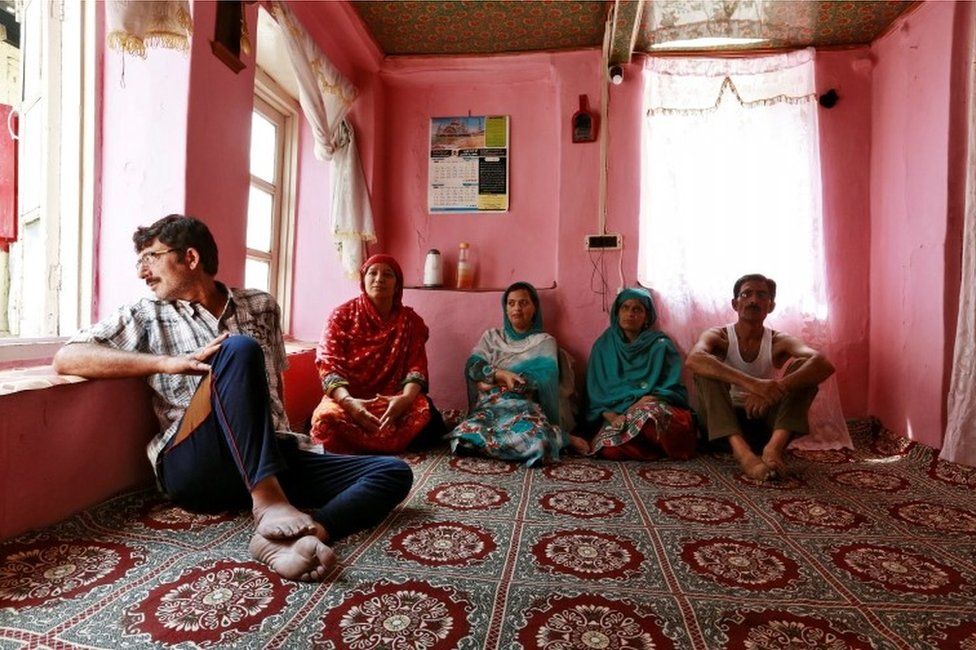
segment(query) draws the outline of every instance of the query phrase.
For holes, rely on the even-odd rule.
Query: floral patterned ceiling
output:
[[[918,2],[899,0],[617,0],[617,23],[612,20],[614,2],[589,0],[355,0],[351,2],[386,55],[486,54],[594,47],[601,47],[606,29],[610,29],[613,60],[629,59],[629,51],[658,51],[660,42],[711,35],[767,38],[761,47],[784,47],[854,45],[871,43],[900,15]]]
[[[380,1],[366,0],[352,3],[382,49],[387,54],[481,54],[590,47],[602,45],[607,13],[613,2],[566,0],[535,0],[523,1],[501,0],[460,0],[452,1],[426,0]]]

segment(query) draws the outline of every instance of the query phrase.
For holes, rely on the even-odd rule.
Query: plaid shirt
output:
[[[280,375],[288,365],[280,323],[280,310],[274,298],[265,292],[249,289],[229,289],[227,302],[219,318],[215,318],[202,304],[181,300],[164,301],[146,298],[134,304],[120,307],[112,316],[79,332],[68,343],[93,343],[127,351],[172,356],[185,355],[194,352],[223,332],[243,334],[256,339],[263,349],[270,393],[273,423],[277,431],[288,431],[289,425],[285,415],[280,392]],[[195,375],[152,374],[147,380],[153,391],[153,405],[162,430],[147,445],[147,453],[154,469],[160,452],[175,434],[201,378]],[[224,284],[216,283],[223,292],[228,292]]]

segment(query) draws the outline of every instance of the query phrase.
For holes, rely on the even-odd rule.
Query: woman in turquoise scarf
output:
[[[657,317],[649,291],[629,287],[616,296],[610,316],[610,326],[594,343],[589,359],[587,377],[588,406],[586,412],[587,425],[597,433],[591,442],[574,436],[571,442],[574,449],[588,455],[597,454],[610,459],[654,460],[664,455],[677,459],[688,459],[694,455],[697,437],[685,387],[681,381],[682,363],[674,344],[663,332],[651,329]]]
[[[520,461],[527,465],[558,460],[560,451],[569,441],[559,426],[559,384],[558,349],[555,339],[544,332],[538,295],[533,285],[518,281],[506,290],[502,298],[504,328],[486,330],[468,360],[465,369],[469,401],[469,415],[448,435],[453,452],[474,452],[501,459]]]

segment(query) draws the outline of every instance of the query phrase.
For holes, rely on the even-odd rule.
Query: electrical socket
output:
[[[585,250],[620,250],[622,247],[622,236],[617,233],[607,233],[605,234],[590,234],[585,236]]]

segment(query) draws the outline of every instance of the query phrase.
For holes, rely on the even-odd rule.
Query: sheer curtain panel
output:
[[[965,202],[964,206],[961,280],[958,317],[948,398],[948,421],[943,447],[940,454],[942,459],[976,467],[976,41],[976,28],[970,26],[969,30],[968,131],[967,140]]]
[[[830,342],[825,284],[818,118],[814,79],[814,51],[810,49],[778,55],[746,58],[700,58],[648,57],[644,71],[646,112],[642,140],[641,201],[638,278],[660,295],[663,328],[687,351],[705,328],[729,322],[735,316],[730,306],[733,281],[746,273],[762,273],[778,281],[776,306],[766,325],[798,336],[830,356]],[[794,447],[813,449],[851,448],[834,377],[823,384],[810,412],[811,434],[793,442]]]

